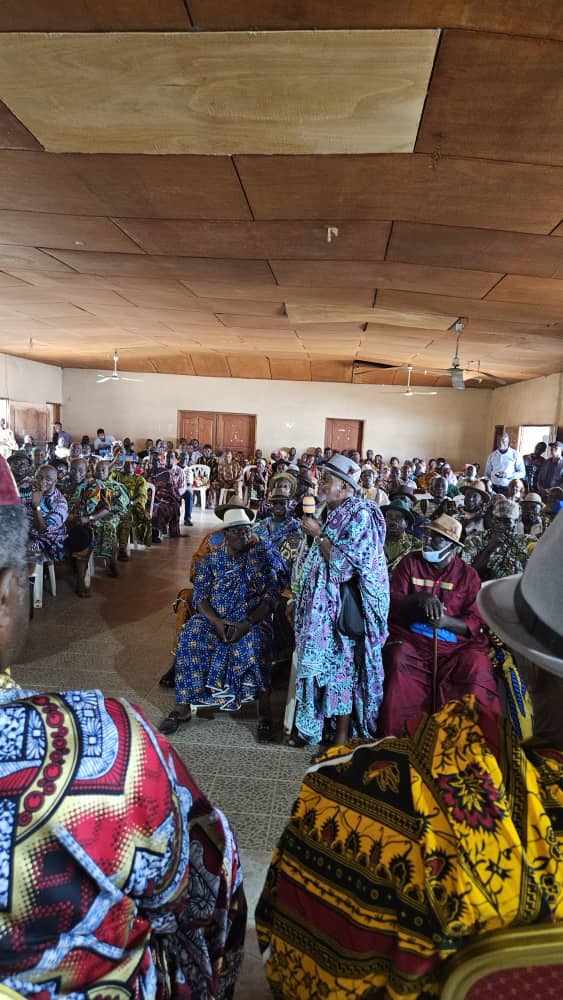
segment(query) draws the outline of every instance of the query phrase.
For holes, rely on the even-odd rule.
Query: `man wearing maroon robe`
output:
[[[475,603],[481,584],[478,574],[455,553],[460,543],[461,525],[453,518],[443,514],[425,527],[422,550],[405,556],[395,568],[391,583],[391,604],[389,620],[389,637],[383,651],[385,677],[383,703],[378,722],[378,732],[384,735],[403,736],[406,720],[423,712],[432,712],[447,701],[461,698],[465,694],[474,694],[480,703],[490,711],[501,713],[496,684],[488,651],[488,642],[482,630],[482,622]],[[433,629],[438,628],[436,702],[433,706]]]

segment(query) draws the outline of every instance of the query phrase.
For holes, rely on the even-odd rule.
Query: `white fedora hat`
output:
[[[252,527],[252,522],[248,516],[245,509],[237,508],[226,509],[222,520],[222,527],[224,531],[234,527],[245,526]]]
[[[526,565],[524,573],[485,583],[478,594],[477,602],[481,615],[493,631],[504,641],[511,650],[550,672],[563,677],[563,517],[557,517],[537,543]]]

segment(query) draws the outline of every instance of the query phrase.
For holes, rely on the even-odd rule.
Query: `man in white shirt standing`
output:
[[[509,435],[505,430],[500,436],[497,449],[490,454],[487,459],[484,475],[490,479],[495,492],[508,495],[508,486],[512,479],[525,477],[525,467],[522,455],[515,449],[509,447]]]

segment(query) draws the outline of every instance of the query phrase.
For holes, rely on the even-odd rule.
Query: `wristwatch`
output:
[[[37,512],[41,512],[42,510],[41,505],[37,505],[35,508],[35,509]]]

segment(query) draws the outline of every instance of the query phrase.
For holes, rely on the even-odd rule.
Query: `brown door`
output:
[[[494,438],[492,447],[491,451],[495,451],[498,447],[500,442],[500,438],[505,429],[504,425],[495,425],[494,432]]]
[[[325,447],[331,447],[333,451],[340,452],[344,450],[358,450],[361,454],[363,433],[363,421],[355,420],[332,418],[327,418],[325,425]]]
[[[242,451],[247,458],[254,454],[256,434],[256,415],[235,413],[216,413],[208,411],[178,411],[178,437],[185,437],[188,441],[196,437],[202,445],[210,443],[213,448],[231,449],[235,452]]]
[[[516,426],[507,426],[504,428],[505,432],[509,434],[509,447],[516,449],[518,449],[519,444],[520,432],[520,425]]]
[[[52,430],[49,426],[49,411],[47,405],[41,406],[13,401],[10,405],[10,425],[19,444],[23,443],[24,434],[29,434],[33,436],[36,444],[43,444],[52,437]]]

